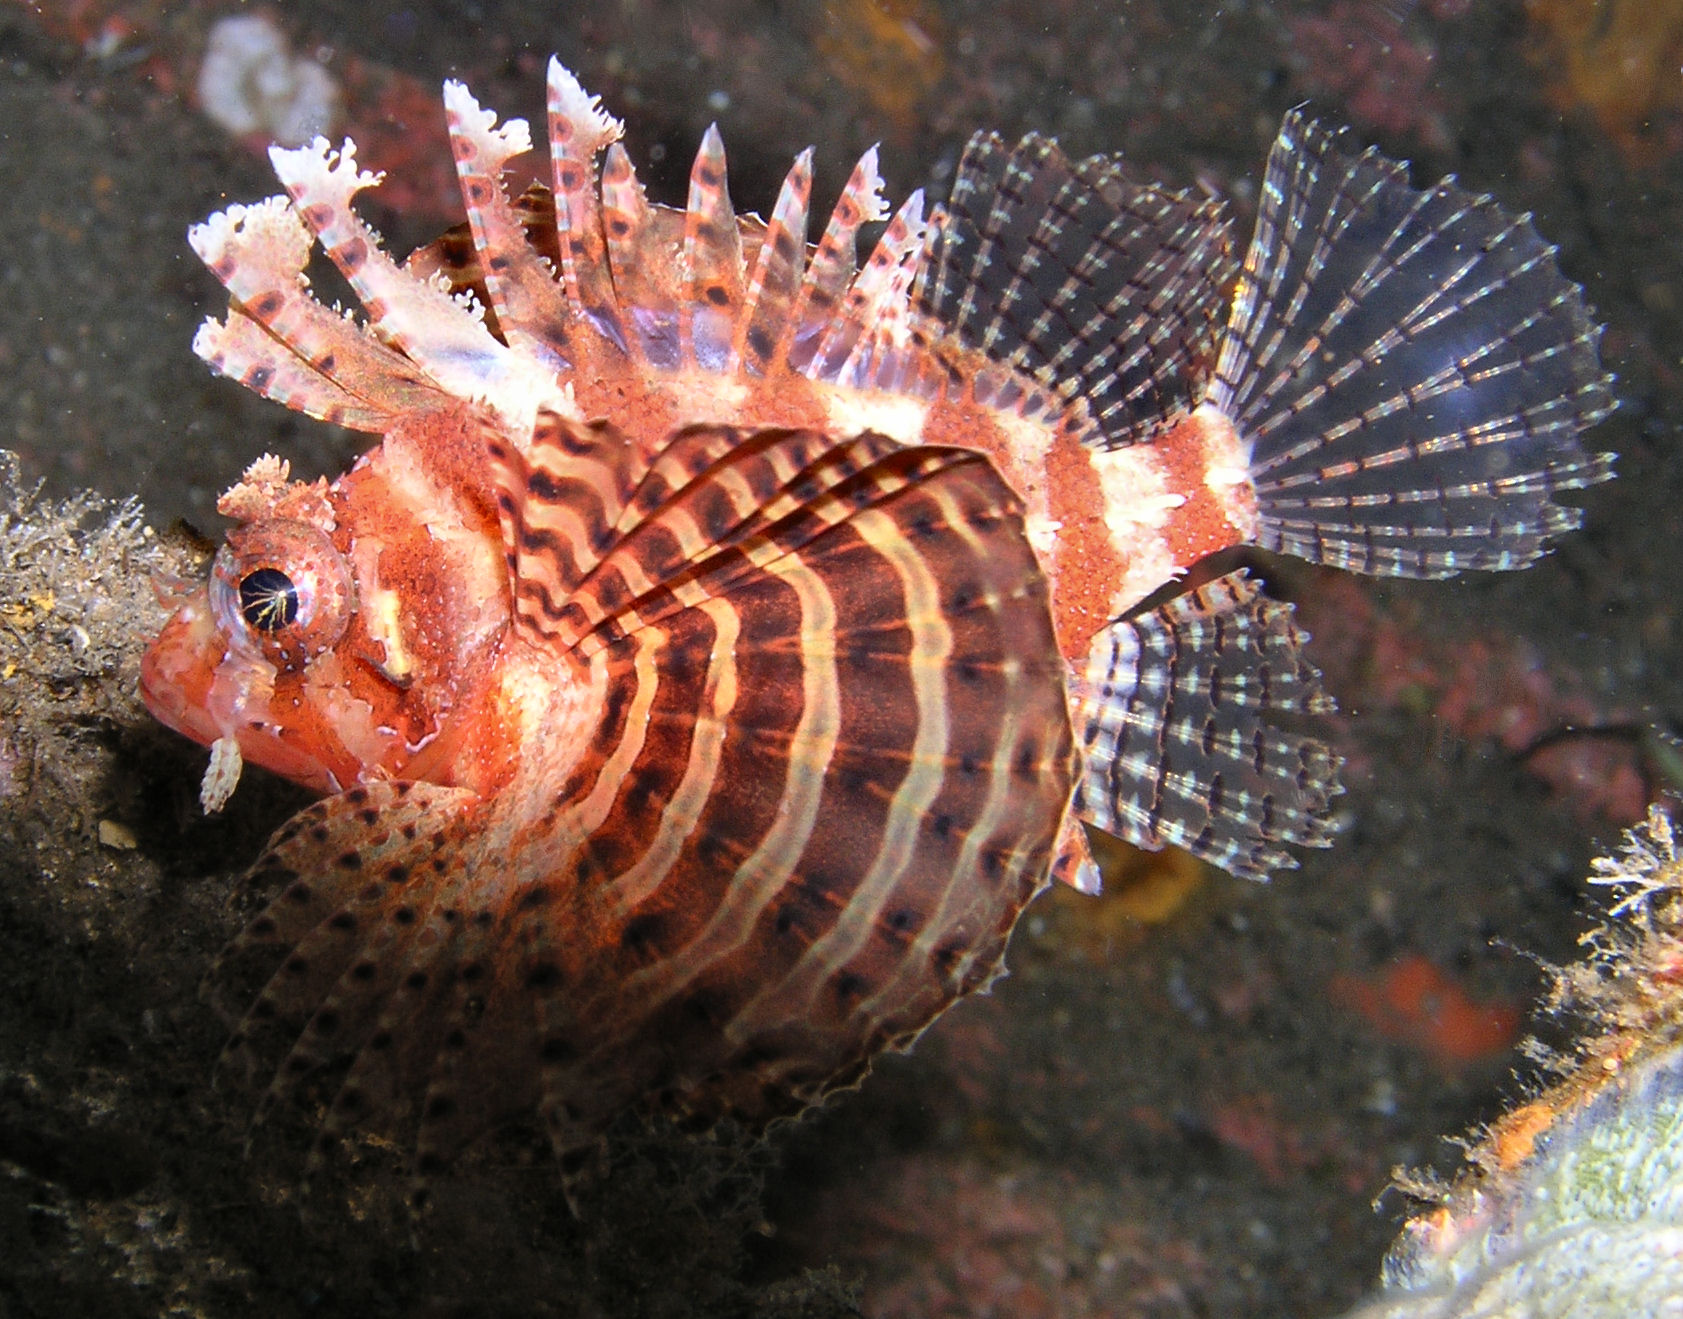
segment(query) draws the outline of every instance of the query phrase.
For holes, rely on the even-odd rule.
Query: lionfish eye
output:
[[[232,645],[249,653],[255,650],[284,672],[297,672],[343,638],[356,605],[354,583],[348,562],[325,533],[311,524],[275,517],[232,529],[213,567],[210,593],[215,620]]]
[[[298,587],[285,572],[273,567],[263,567],[245,575],[239,585],[240,611],[245,620],[254,630],[265,633],[274,633],[296,621],[299,609]]]

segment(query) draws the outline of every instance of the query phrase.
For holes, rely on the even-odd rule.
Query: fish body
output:
[[[1244,875],[1291,863],[1282,843],[1324,844],[1337,764],[1320,742],[1276,728],[1278,715],[1327,709],[1286,609],[1234,574],[1145,610],[1139,603],[1217,549],[1247,541],[1366,571],[1430,576],[1528,563],[1573,517],[1549,497],[1607,474],[1578,438],[1610,405],[1588,312],[1528,223],[1448,184],[1413,191],[1398,167],[1290,115],[1271,156],[1257,236],[1240,264],[1217,205],[1135,180],[1111,157],[1072,162],[1046,139],[972,138],[947,200],[926,214],[920,193],[889,215],[868,154],[809,245],[810,151],[796,160],[766,221],[735,213],[717,132],[703,139],[682,211],[647,202],[610,116],[552,61],[548,124],[553,187],[511,199],[500,176],[531,135],[449,83],[444,96],[469,225],[398,265],[351,206],[370,185],[349,142],[271,152],[288,195],[213,215],[189,239],[232,297],[194,342],[214,368],[291,407],[382,438],[337,482],[294,483],[279,459],[260,459],[219,506],[235,523],[204,591],[184,602],[144,660],[143,694],[159,718],[214,748],[202,796],[220,806],[249,760],[329,794],[279,830],[249,876],[269,904],[221,958],[208,983],[235,1027],[227,1058],[265,1089],[264,1109],[309,1088],[324,1104],[323,1143],[363,1126],[412,1133],[423,1173],[492,1125],[535,1110],[566,1160],[627,1107],[763,1122],[817,1102],[995,975],[1016,917],[1051,875],[1096,888],[1084,828],[1188,849]],[[367,327],[315,302],[302,271],[318,241],[352,283]],[[888,221],[863,265],[854,255],[862,224]]]

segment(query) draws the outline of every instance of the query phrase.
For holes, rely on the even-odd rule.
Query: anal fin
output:
[[[1268,600],[1241,574],[1232,573],[1141,616],[1117,622],[1098,635],[1084,664],[1073,664],[1070,685],[1071,718],[1085,762],[1072,803],[1072,813],[1094,826],[1150,850],[1172,843],[1241,877],[1264,878],[1270,870],[1297,864],[1280,844],[1323,846],[1329,844],[1328,801],[1337,791],[1337,758],[1323,743],[1276,725],[1280,715],[1327,713],[1332,706],[1303,655],[1289,606]]]

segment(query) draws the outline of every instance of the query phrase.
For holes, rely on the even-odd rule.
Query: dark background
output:
[[[1009,981],[944,1018],[913,1051],[762,1151],[623,1135],[606,1190],[573,1219],[543,1158],[498,1148],[462,1172],[418,1229],[385,1204],[401,1163],[377,1150],[319,1180],[300,1211],[291,1185],[308,1136],[283,1131],[244,1161],[240,1109],[209,1088],[217,1032],[193,990],[232,925],[220,895],[299,797],[248,785],[227,820],[195,819],[196,752],[114,721],[78,800],[12,809],[0,937],[0,1314],[848,1314],[891,1316],[1307,1316],[1335,1314],[1369,1286],[1406,1204],[1384,1188],[1395,1165],[1454,1169],[1455,1136],[1520,1092],[1515,1045],[1544,960],[1566,960],[1594,902],[1581,877],[1665,779],[1652,733],[1678,717],[1676,564],[1683,167],[1683,3],[1472,3],[898,0],[419,4],[239,5],[0,3],[0,441],[52,489],[141,495],[160,529],[181,516],[214,534],[214,499],[259,452],[282,452],[301,475],[342,471],[361,443],[212,378],[188,350],[194,326],[223,299],[184,243],[185,228],[219,206],[276,190],[260,152],[207,120],[192,92],[209,25],[228,12],[264,13],[335,78],[364,163],[392,176],[364,210],[401,252],[455,222],[437,84],[461,76],[487,106],[541,123],[543,63],[554,50],[628,127],[628,146],[657,199],[679,203],[692,149],[709,120],[720,122],[738,208],[766,210],[791,156],[815,143],[823,207],[863,147],[880,140],[891,198],[947,173],[974,127],[1055,133],[1072,154],[1119,149],[1143,172],[1227,197],[1243,234],[1278,118],[1298,102],[1402,158],[1424,184],[1448,172],[1534,218],[1600,312],[1621,409],[1591,440],[1620,454],[1618,481],[1579,497],[1588,524],[1531,572],[1435,584],[1377,584],[1273,565],[1270,589],[1297,602],[1341,711],[1331,731],[1347,761],[1338,845],[1264,888],[1170,864],[1104,901],[1044,898],[1018,930]],[[137,854],[98,848],[95,819],[112,816],[138,830]]]

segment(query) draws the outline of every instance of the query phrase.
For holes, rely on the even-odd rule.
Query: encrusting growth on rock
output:
[[[1402,1187],[1436,1203],[1410,1220],[1386,1261],[1383,1296],[1353,1313],[1350,1319],[1611,1319],[1683,1314],[1683,866],[1669,809],[1656,805],[1644,826],[1629,833],[1619,855],[1596,861],[1590,883],[1611,888],[1616,898],[1603,923],[1583,938],[1586,958],[1552,971],[1546,1010],[1577,1020],[1581,1031],[1563,1056],[1535,1050],[1555,1079],[1506,1113],[1470,1143],[1467,1172],[1447,1190],[1404,1177]]]

